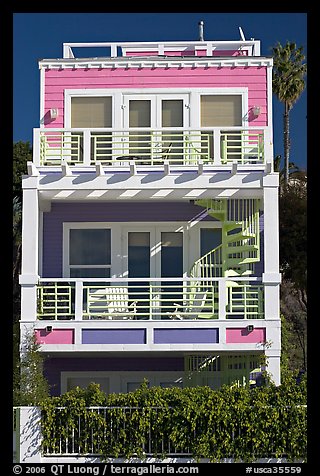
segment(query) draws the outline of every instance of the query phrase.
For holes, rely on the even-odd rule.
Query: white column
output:
[[[263,178],[264,208],[264,265],[263,282],[265,286],[264,290],[265,294],[265,319],[280,319],[280,301],[279,294],[281,278],[279,271],[279,224],[278,201],[278,174],[269,174]]]
[[[264,207],[264,271],[263,278],[265,298],[265,316],[266,320],[278,321],[267,327],[267,342],[269,346],[265,351],[268,365],[267,370],[276,385],[280,385],[280,365],[281,343],[280,299],[280,285],[281,277],[279,271],[279,239],[278,184],[278,174],[270,174],[266,175],[263,179]]]
[[[19,463],[41,463],[41,410],[37,407],[20,407],[19,429],[18,427],[17,430],[20,434],[19,457]]]
[[[33,275],[38,274],[38,240],[39,218],[38,189],[34,188],[28,188],[23,190],[22,228],[22,275]],[[37,177],[29,177],[27,180],[31,182],[37,182]]]
[[[36,285],[38,281],[38,268],[39,224],[39,213],[38,192],[36,186],[38,177],[28,177],[25,181],[26,188],[23,189],[22,229],[22,253],[21,274],[19,280],[21,286],[21,320],[36,320],[36,294],[37,290]]]
[[[83,306],[82,308],[83,302],[83,282],[81,281],[76,281],[75,284],[75,320],[80,321],[82,320],[83,314]]]
[[[84,130],[83,135],[83,165],[87,166],[91,165],[91,158],[90,154],[91,150],[91,135],[90,130]]]
[[[218,319],[226,319],[226,314],[227,294],[226,279],[222,278],[220,278],[218,282]]]
[[[267,372],[269,373],[272,380],[277,387],[281,384],[280,373],[280,350],[278,351],[266,350],[265,353],[267,360]]]
[[[214,134],[213,141],[213,148],[214,164],[216,165],[220,165],[221,163],[221,146],[220,148],[221,140],[221,130],[216,128],[213,129]]]
[[[270,274],[279,273],[279,214],[278,210],[279,206],[278,201],[278,179],[277,175],[271,174],[264,177],[263,181],[264,205],[264,266],[265,274]],[[273,186],[268,186],[266,182],[272,182],[276,184]]]

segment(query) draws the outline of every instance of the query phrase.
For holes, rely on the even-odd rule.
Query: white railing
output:
[[[165,319],[182,320],[189,319],[193,320],[234,318],[241,319],[264,319],[264,286],[258,278],[249,277],[243,278],[182,278],[74,278],[40,279],[37,288],[37,319],[44,320],[131,320],[135,321],[146,320],[161,320]]]
[[[90,166],[100,164],[107,166],[123,167],[129,165],[132,160],[138,165],[152,166],[167,163],[172,165],[187,166],[197,165],[201,162],[205,165],[227,165],[235,162],[241,165],[259,165],[272,162],[272,149],[269,128],[265,127],[245,127],[211,128],[206,127],[197,129],[176,128],[173,130],[168,128],[156,129],[147,128],[143,129],[117,130],[110,128],[81,129],[77,128],[50,128],[34,129],[34,146],[33,161],[36,166],[59,166],[65,162],[73,166]]]
[[[214,56],[215,52],[225,52],[225,54],[231,56],[234,51],[238,51],[239,55],[252,56],[260,56],[260,40],[249,40],[217,41],[183,41],[153,42],[103,42],[81,43],[63,43],[63,58],[73,58],[77,57],[73,49],[87,48],[102,48],[102,57],[117,57],[146,54],[151,55],[171,55],[179,52],[183,56],[185,52],[189,55],[197,56],[203,54],[206,56]]]

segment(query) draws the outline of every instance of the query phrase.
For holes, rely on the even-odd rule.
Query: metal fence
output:
[[[68,425],[66,416],[70,410],[65,407],[57,407],[54,412],[54,420],[49,437],[50,444],[43,447],[43,456],[100,456],[103,448],[104,454],[110,450],[110,457],[114,456],[113,450],[117,447],[118,457],[125,453],[129,445],[133,455],[158,456],[192,456],[195,445],[207,431],[208,414],[197,415],[196,424],[186,419],[181,413],[173,411],[173,407],[87,407],[85,413],[74,414],[72,425]],[[254,407],[248,407],[243,415],[235,414],[232,425],[226,424],[220,420],[216,425],[210,425],[213,429],[212,440],[212,450],[222,444],[217,435],[223,431],[223,437],[228,439],[234,449],[245,440],[247,446],[253,443],[253,438],[261,438],[261,426],[255,430],[250,429],[248,438],[248,419],[254,422],[256,413]],[[306,427],[303,423],[307,416],[306,405],[300,405],[281,407],[266,405],[264,408],[269,417],[268,429],[263,430],[268,441],[261,441],[261,454],[255,454],[259,458],[272,457],[279,452],[279,437],[277,429],[270,426],[270,411],[275,417],[275,421],[280,416],[286,421],[290,421],[290,412],[294,411],[294,418],[302,421],[301,432],[303,433]],[[288,435],[281,435],[284,457],[291,447],[288,427]],[[233,454],[225,454],[226,458],[233,457]],[[259,406],[259,419],[263,417]],[[59,437],[55,433],[55,428],[59,430]],[[303,435],[301,433],[301,443],[303,446]],[[182,437],[179,443],[179,431]]]

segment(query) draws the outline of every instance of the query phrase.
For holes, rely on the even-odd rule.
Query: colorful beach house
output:
[[[278,233],[278,174],[273,171],[272,94],[272,58],[260,55],[260,40],[206,41],[64,43],[62,59],[40,59],[40,127],[33,130],[33,159],[23,180],[23,211],[21,293],[21,353],[27,333],[34,332],[45,360],[45,374],[53,395],[59,395],[76,386],[85,387],[94,380],[107,393],[133,391],[147,378],[149,385],[162,387],[207,385],[216,390],[224,384],[252,384],[262,355],[267,358],[267,369],[276,384],[280,384],[280,343]]]

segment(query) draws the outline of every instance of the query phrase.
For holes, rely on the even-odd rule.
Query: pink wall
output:
[[[248,332],[246,328],[226,328],[226,343],[260,343],[266,341],[266,328],[254,328],[253,332]]]
[[[261,114],[257,119],[249,112],[249,124],[257,126],[267,126],[267,67],[198,67],[196,68],[135,68],[73,69],[54,69],[45,71],[44,105],[45,115],[50,108],[58,108],[59,114],[58,119],[50,121],[45,117],[45,123],[47,127],[64,127],[63,121],[64,115],[64,89],[130,88],[163,88],[167,89],[171,87],[178,88],[205,87],[248,87],[248,106],[249,110],[256,105],[261,106]]]
[[[46,329],[39,329],[35,330],[35,334],[37,343],[42,344],[74,344],[74,329],[54,329],[50,332],[46,331]]]

